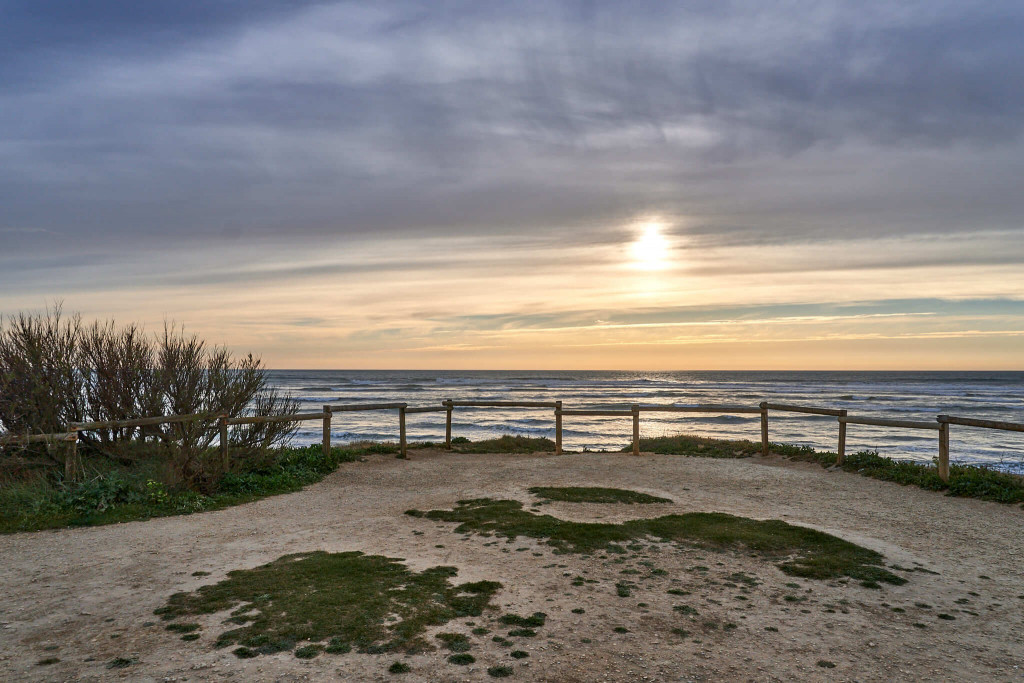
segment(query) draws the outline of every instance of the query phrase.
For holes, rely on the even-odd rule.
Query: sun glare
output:
[[[663,227],[661,223],[651,221],[642,224],[640,236],[631,244],[631,251],[634,261],[634,267],[645,271],[663,270],[668,264],[669,241],[660,233]]]

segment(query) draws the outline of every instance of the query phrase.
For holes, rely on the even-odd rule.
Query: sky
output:
[[[157,331],[167,320],[241,353],[256,352],[273,368],[599,369],[1024,369],[1024,2],[1014,1],[693,2],[308,2],[261,0],[0,1],[0,313],[44,309],[56,301],[88,320],[138,321]]]

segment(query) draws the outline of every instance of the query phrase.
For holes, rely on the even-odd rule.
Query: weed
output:
[[[526,454],[538,452],[553,452],[556,444],[551,439],[536,437],[530,437],[506,434],[498,438],[473,442],[467,440],[452,439],[452,446],[459,446],[453,450],[464,453],[519,453]]]
[[[200,629],[200,625],[193,623],[173,623],[166,626],[166,630],[174,632],[187,633]]]
[[[949,614],[943,613],[941,613],[937,615],[938,618],[944,620],[954,620],[957,618],[954,616]]]
[[[748,441],[730,441],[683,435],[673,435],[653,438],[641,439],[640,444],[640,451],[660,454],[693,456],[711,458],[743,458],[761,455],[761,444]],[[632,445],[623,449],[623,452],[632,450]]]
[[[392,674],[400,674],[407,673],[411,671],[411,667],[407,663],[395,661],[388,667],[388,672]]]
[[[629,584],[621,583],[616,583],[616,592],[619,597],[625,598],[631,596],[631,587]]]
[[[820,660],[816,663],[818,667],[827,668],[831,669],[836,667],[836,664],[830,661],[826,660]]]
[[[509,630],[508,635],[511,637],[534,637],[538,634],[535,630],[528,628],[521,628],[517,629]]]
[[[690,636],[691,632],[687,630],[680,628],[672,628],[670,632],[682,638],[686,638]]]
[[[517,659],[521,659],[529,657],[529,653],[521,650],[515,650],[510,653],[510,657]]]
[[[620,626],[619,626],[612,628],[613,632],[621,634],[628,633],[630,632],[628,628]]]
[[[572,613],[577,614],[583,614],[585,613],[585,609],[581,608],[575,608],[571,610]]]
[[[768,632],[777,632],[780,630],[776,627],[772,626],[768,626],[764,627],[764,630]]]
[[[438,633],[435,637],[443,642],[445,648],[453,652],[466,652],[472,647],[467,636],[459,633]]]
[[[324,647],[320,645],[313,644],[297,648],[294,652],[295,657],[302,659],[312,659],[318,656],[322,652],[324,651]]]
[[[483,627],[477,627],[472,629],[472,633],[479,636],[486,635],[490,633],[490,629]]]
[[[106,666],[107,669],[121,669],[129,667],[139,662],[136,658],[132,658],[116,657],[108,662]]]
[[[36,665],[41,666],[46,666],[58,663],[60,659],[56,657],[48,657],[37,661]]]
[[[538,497],[548,500],[582,503],[610,503],[641,504],[672,503],[672,500],[625,489],[594,487],[532,487],[528,491]]]
[[[473,656],[467,653],[460,653],[458,654],[454,654],[448,657],[448,661],[453,664],[460,665],[468,665],[473,663],[477,660]]]
[[[524,617],[512,614],[506,614],[499,618],[500,623],[505,625],[527,627],[541,627],[545,625],[547,615],[542,612],[536,612],[529,617]]]
[[[511,667],[504,665],[498,665],[489,667],[487,671],[490,676],[496,678],[502,678],[512,676],[514,672]]]
[[[499,645],[508,647],[513,645],[513,642],[508,640],[501,636],[492,636],[492,641]]]

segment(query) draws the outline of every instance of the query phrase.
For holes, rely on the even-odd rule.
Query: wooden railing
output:
[[[100,421],[70,424],[67,432],[48,434],[0,434],[0,446],[44,442],[69,444],[64,463],[66,477],[73,478],[81,472],[81,465],[76,451],[80,432],[193,422],[216,422],[219,430],[219,445],[224,472],[230,467],[228,426],[318,420],[323,422],[323,449],[326,456],[330,449],[332,417],[336,413],[362,411],[396,410],[399,418],[400,458],[407,458],[406,416],[410,414],[446,412],[445,448],[452,448],[452,417],[454,409],[463,407],[549,409],[554,411],[555,453],[562,454],[563,417],[589,416],[606,417],[630,417],[632,421],[632,451],[635,456],[640,454],[640,412],[652,412],[732,414],[760,414],[762,453],[767,456],[770,452],[769,431],[769,411],[790,412],[837,417],[838,428],[837,465],[844,463],[847,424],[934,431],[938,432],[938,474],[946,482],[949,478],[949,438],[951,425],[1019,432],[1024,432],[1024,423],[969,418],[950,415],[938,415],[935,422],[851,416],[843,409],[761,402],[758,407],[730,404],[706,404],[689,406],[632,404],[629,409],[604,408],[564,409],[562,401],[466,401],[446,399],[438,406],[411,407],[406,403],[324,404],[321,412],[298,413],[275,416],[229,417],[225,415],[200,414],[148,417],[116,421]]]

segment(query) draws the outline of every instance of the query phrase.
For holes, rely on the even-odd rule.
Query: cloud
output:
[[[394,300],[412,291],[501,290],[507,300],[472,300],[466,315],[494,316],[479,324],[516,326],[520,316],[549,316],[551,326],[595,319],[617,320],[655,296],[654,316],[673,310],[672,297],[696,297],[731,308],[743,289],[760,305],[885,298],[904,286],[908,297],[924,296],[919,278],[936,277],[942,295],[1009,299],[1018,294],[1024,195],[1017,186],[1024,173],[1024,10],[1019,2],[740,2],[377,2],[102,2],[85,5],[42,0],[9,8],[0,37],[0,308],[81,290],[95,299],[129,289],[161,302],[208,294],[221,300],[247,288],[301,292],[386,281],[365,291],[367,327],[407,330],[414,312],[443,319],[443,307]],[[634,282],[621,268],[637,217],[658,215],[677,247],[678,267],[654,284]],[[338,320],[303,310],[289,327],[319,330]],[[579,298],[560,309],[543,293],[557,287]]]

